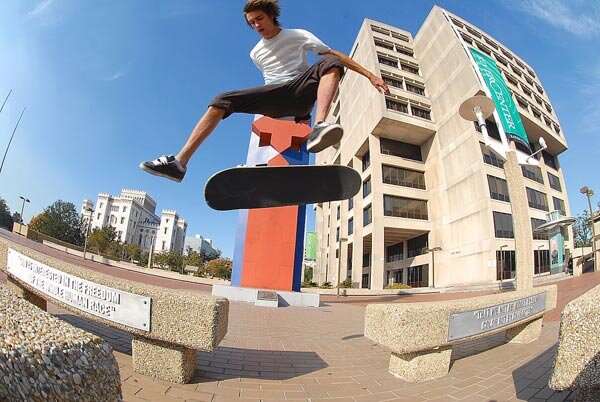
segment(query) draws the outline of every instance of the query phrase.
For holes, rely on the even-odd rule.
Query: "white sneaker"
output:
[[[325,122],[315,124],[312,131],[309,135],[307,147],[309,153],[317,153],[335,144],[339,143],[343,135],[343,128],[338,124],[333,124]]]

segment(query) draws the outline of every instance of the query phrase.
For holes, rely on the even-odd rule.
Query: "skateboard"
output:
[[[362,180],[359,173],[352,168],[337,165],[318,166],[294,165],[292,166],[275,166],[237,167],[223,170],[210,177],[205,186],[205,198],[208,205],[215,210],[247,209],[277,207],[325,202],[330,201],[348,199],[354,196],[360,189]]]

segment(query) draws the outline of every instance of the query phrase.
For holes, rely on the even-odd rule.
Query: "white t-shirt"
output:
[[[286,82],[305,72],[309,67],[306,54],[310,51],[316,53],[322,53],[331,49],[313,34],[308,31],[301,29],[282,29],[276,36],[270,39],[262,38],[250,52],[250,57],[262,73],[266,84],[276,84]]]

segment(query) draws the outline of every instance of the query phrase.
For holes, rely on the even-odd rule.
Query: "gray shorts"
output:
[[[226,111],[223,120],[233,113],[242,113],[259,114],[274,118],[295,116],[297,121],[308,120],[317,97],[317,90],[321,77],[332,68],[339,68],[340,75],[344,75],[344,68],[340,58],[333,55],[325,55],[304,73],[285,83],[269,85],[222,93],[213,100],[210,105]]]

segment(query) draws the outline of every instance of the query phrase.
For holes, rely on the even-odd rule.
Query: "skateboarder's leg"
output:
[[[190,159],[201,144],[212,132],[223,118],[227,110],[210,105],[205,113],[198,122],[182,148],[176,156],[176,158],[185,169]]]
[[[341,75],[339,70],[335,68],[332,68],[325,73],[321,78],[319,82],[317,94],[317,105],[315,117],[316,122],[320,122],[325,121],[326,116],[332,102],[340,81]]]

